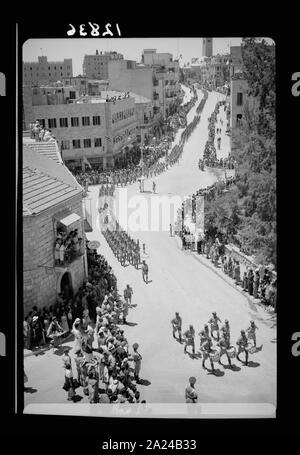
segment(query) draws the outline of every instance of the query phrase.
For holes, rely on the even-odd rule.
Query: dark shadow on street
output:
[[[49,350],[51,348],[49,347],[45,348],[42,348],[45,350],[41,351],[35,353],[33,349],[32,353],[33,351],[33,356],[34,354],[37,358],[37,356],[41,356],[45,354],[45,352]]]
[[[56,349],[53,353],[56,355],[60,356],[64,354],[65,349],[71,350],[72,348],[73,347],[69,346],[60,345],[58,349]]]
[[[255,368],[260,366],[260,363],[252,361],[249,361],[248,363],[248,367],[252,367]]]
[[[73,399],[74,404],[75,403],[80,401],[84,398],[80,395],[75,395]]]
[[[188,354],[190,358],[194,360],[198,358],[197,355],[189,352],[186,353]]]
[[[145,283],[147,284],[152,283],[153,280],[149,280]]]
[[[208,373],[211,374],[212,374],[217,377],[221,377],[224,376],[225,373],[219,369],[215,369],[215,370],[208,369]]]
[[[24,393],[28,393],[32,394],[37,392],[38,390],[34,388],[30,387],[24,387]]]
[[[138,323],[130,322],[126,322],[125,326],[126,325],[131,326],[136,326],[137,324]]]
[[[235,372],[241,371],[241,368],[236,365],[237,364],[232,364],[232,368],[231,369],[229,364],[226,365],[223,365],[223,367],[225,370],[229,369],[227,370],[231,370]]]
[[[148,386],[152,384],[151,383],[149,380],[144,379],[140,379],[139,382],[140,385]]]
[[[274,338],[274,339],[269,342],[273,343],[277,343],[277,338]]]

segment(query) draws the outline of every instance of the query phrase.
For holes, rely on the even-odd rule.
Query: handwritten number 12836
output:
[[[95,23],[88,22],[88,24],[83,24],[79,25],[79,35],[82,36],[86,36],[90,33],[90,36],[100,36],[101,34],[99,28],[100,30],[100,25]],[[103,37],[108,35],[113,37],[114,33],[111,29],[112,25],[108,22],[105,26],[105,30],[102,34]],[[71,24],[69,24],[70,29],[66,32],[68,36],[72,36],[76,34],[76,27],[75,27]],[[118,36],[121,36],[121,32],[118,24],[116,22],[115,26]]]

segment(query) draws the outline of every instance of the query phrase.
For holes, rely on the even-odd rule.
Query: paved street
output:
[[[230,402],[269,403],[276,404],[276,328],[269,314],[261,307],[252,306],[243,295],[203,262],[187,251],[182,251],[178,239],[169,236],[169,231],[152,232],[148,230],[137,232],[131,232],[132,238],[139,238],[141,243],[146,243],[147,262],[149,266],[149,284],[143,283],[141,270],[136,270],[130,265],[123,268],[115,258],[106,241],[97,228],[97,203],[99,186],[90,187],[88,196],[92,201],[93,232],[86,234],[89,240],[99,240],[101,245],[98,252],[104,255],[112,267],[117,278],[120,292],[129,283],[134,290],[133,303],[138,305],[131,309],[128,316],[129,326],[124,326],[125,333],[130,343],[138,342],[143,359],[140,377],[148,381],[150,385],[140,386],[141,398],[149,402],[179,403],[184,402],[184,391],[189,377],[194,375],[197,379],[196,386],[200,402]],[[236,368],[232,370],[220,367],[217,375],[209,374],[201,368],[201,359],[194,359],[183,353],[183,346],[173,339],[170,321],[174,316],[176,310],[180,313],[183,323],[183,330],[187,329],[189,324],[193,324],[197,334],[210,317],[212,311],[216,311],[223,322],[226,318],[230,322],[232,343],[236,342],[241,330],[249,327],[249,322],[252,318],[258,327],[257,338],[258,346],[263,345],[262,351],[250,356],[250,366],[246,367],[235,359]],[[159,196],[179,195],[181,198],[213,183],[216,178],[216,173],[199,171],[198,162],[202,155],[208,135],[208,118],[213,111],[217,101],[224,99],[224,95],[216,92],[209,92],[200,122],[186,144],[180,162],[159,176],[155,177],[156,189]],[[61,388],[63,381],[63,369],[61,365],[61,356],[49,351],[42,355],[25,358],[25,368],[29,381],[26,385],[38,391],[25,394],[25,403],[66,402],[66,392]],[[225,127],[225,115],[221,113],[223,120],[221,151],[217,158],[225,157],[229,149],[229,139],[224,135]],[[150,204],[152,197],[152,179],[146,179],[144,196]],[[139,193],[139,184],[129,185],[127,196],[128,200]],[[188,115],[188,124],[194,117],[196,108],[203,94],[199,91],[199,99]],[[199,350],[199,337],[196,336],[196,351]],[[177,132],[175,143],[181,133]],[[72,341],[65,345],[72,347]],[[88,400],[84,396],[83,403]]]

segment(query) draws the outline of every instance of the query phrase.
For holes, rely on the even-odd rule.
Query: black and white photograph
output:
[[[23,314],[24,393],[24,414],[99,416],[112,416],[204,418],[275,418],[277,405],[277,299],[276,194],[276,43],[269,37],[230,37],[172,38],[51,38],[28,39],[22,47],[22,123],[21,127],[22,145],[23,307],[18,309]]]

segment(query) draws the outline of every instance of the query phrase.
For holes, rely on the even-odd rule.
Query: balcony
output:
[[[67,248],[64,253],[63,258],[63,260],[57,259],[55,259],[55,269],[65,269],[69,267],[72,263],[84,255],[84,246],[83,241],[82,239],[79,243],[79,248],[76,252],[73,248]]]

